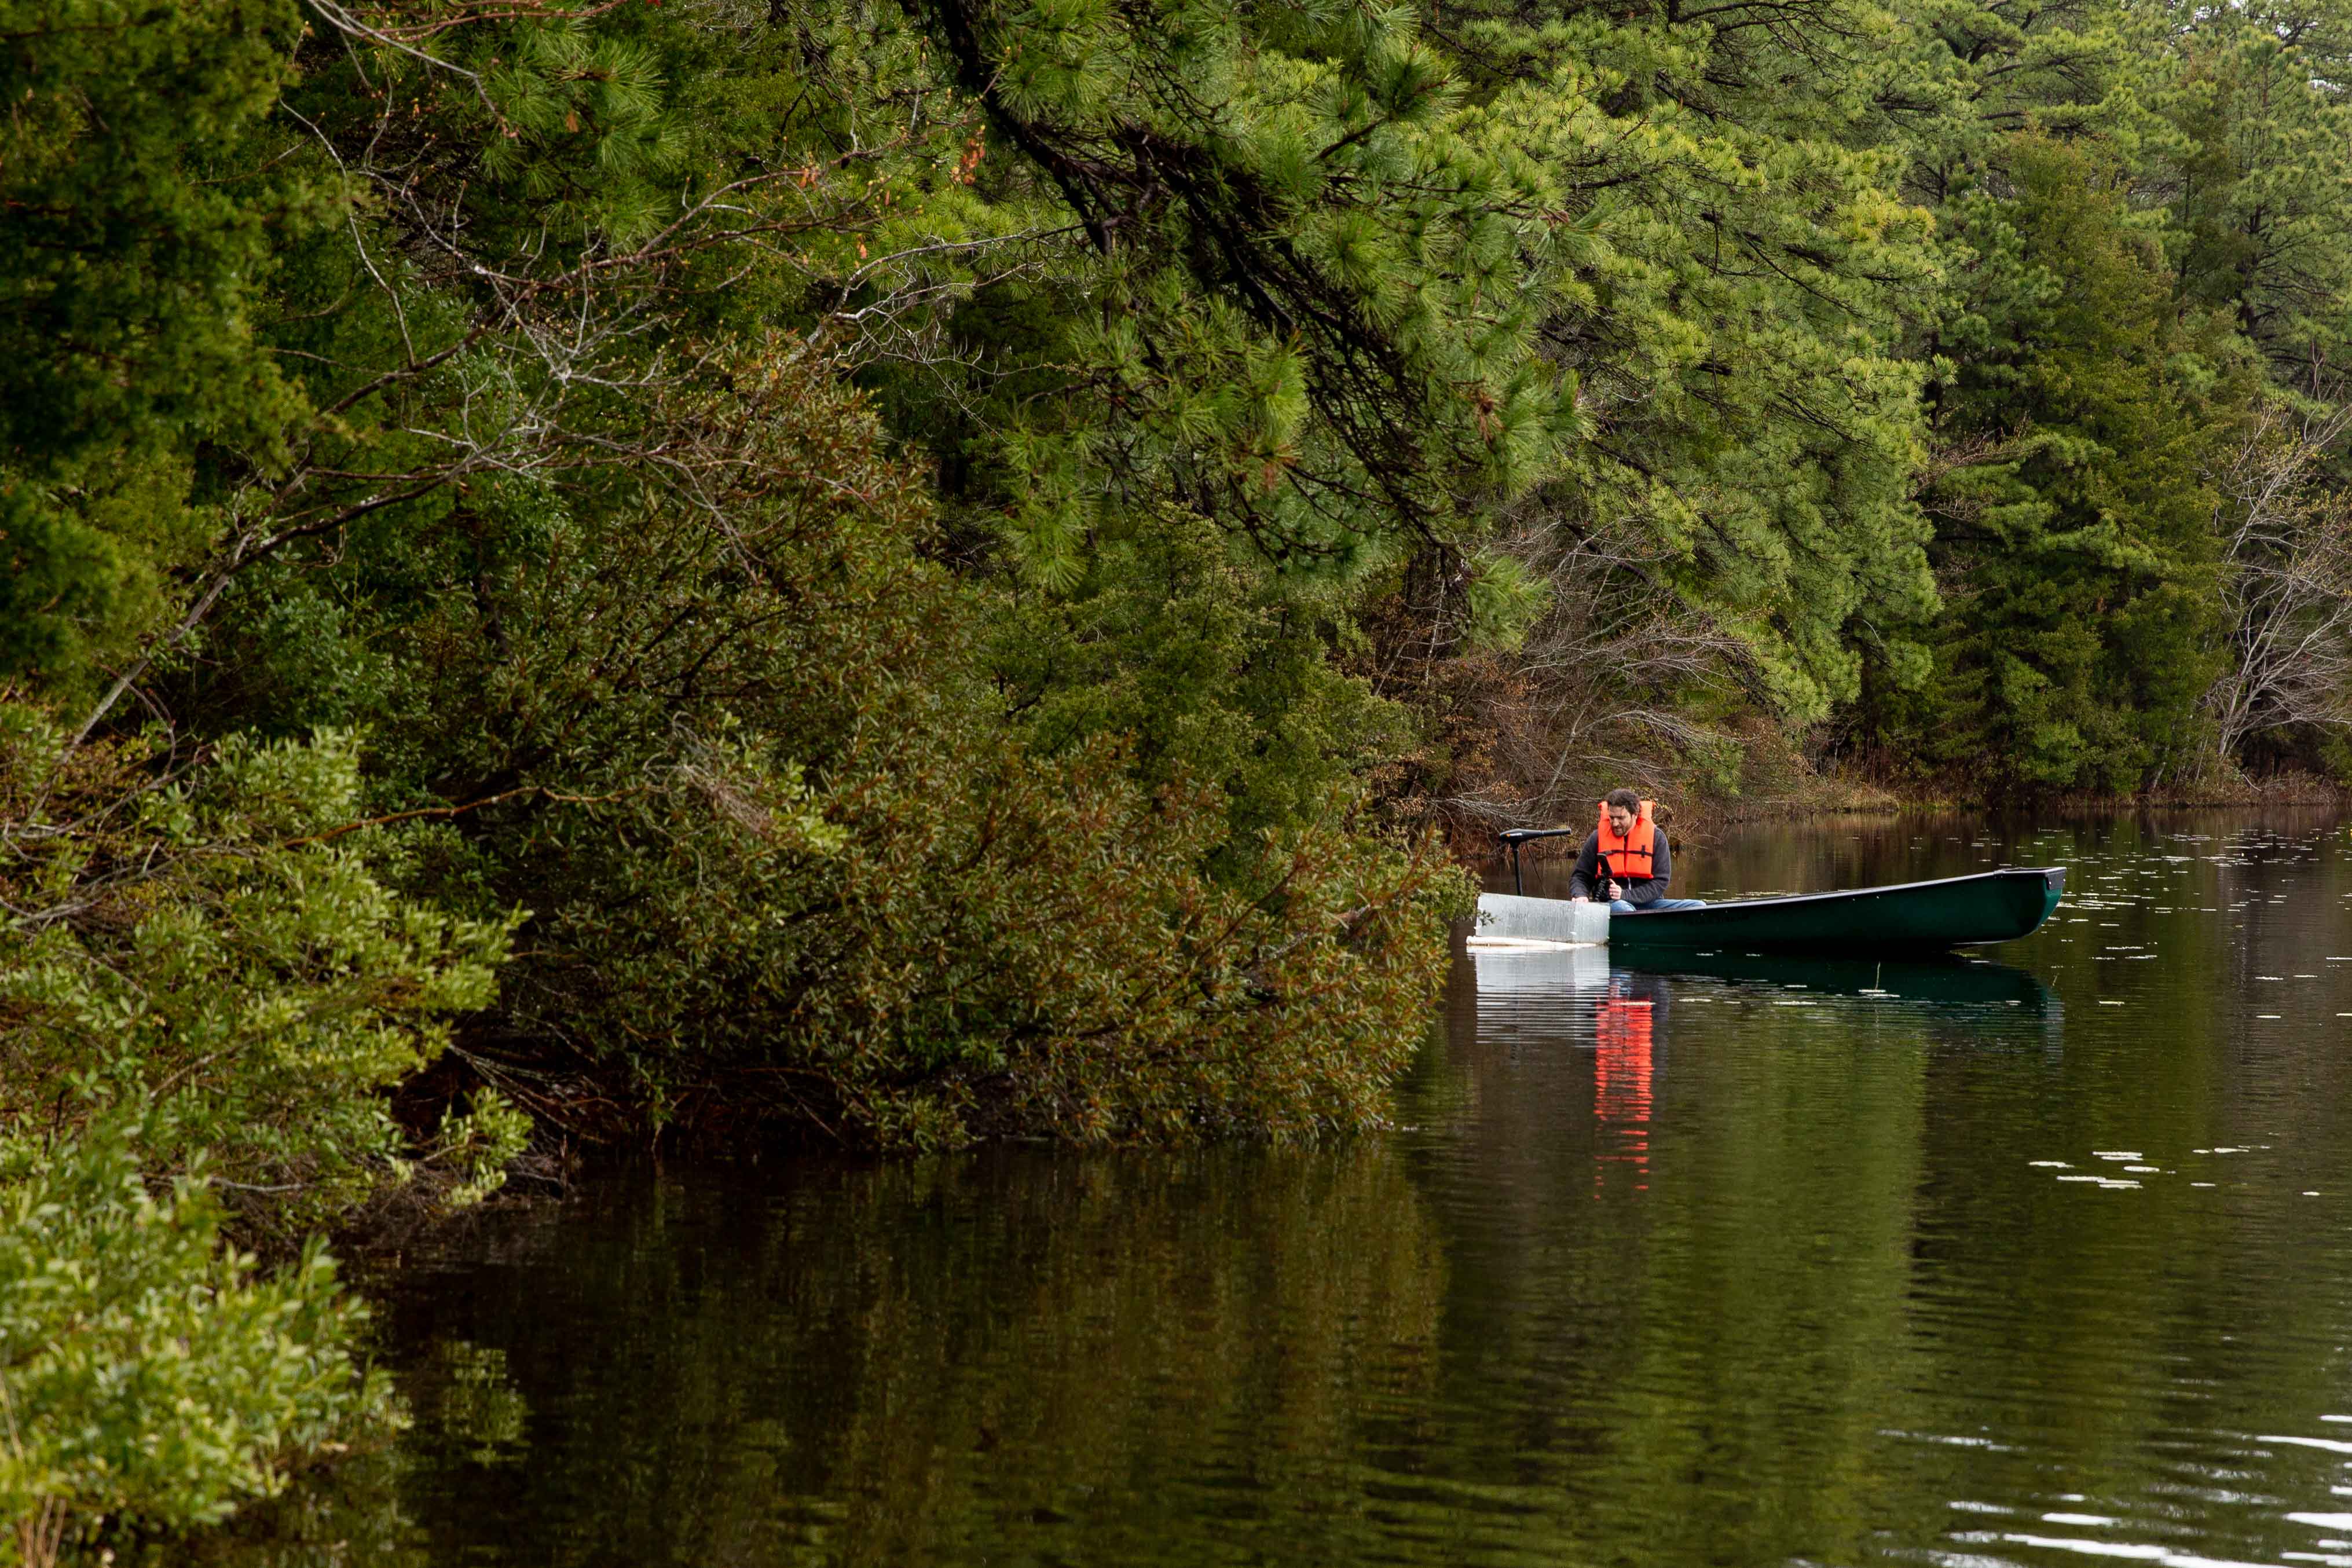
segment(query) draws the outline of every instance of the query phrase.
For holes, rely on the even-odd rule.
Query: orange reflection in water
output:
[[[1626,994],[1624,978],[1613,977],[1597,1010],[1595,1197],[1610,1165],[1631,1164],[1637,1191],[1646,1191],[1654,1059],[1654,1002]]]

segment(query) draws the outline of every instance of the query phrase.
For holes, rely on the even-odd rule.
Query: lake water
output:
[[[2068,895],[2051,926],[1986,964],[1709,963],[1711,973],[1629,969],[1599,952],[1461,959],[1394,1133],[1317,1150],[1076,1155],[1026,1149],[899,1166],[808,1161],[600,1178],[566,1204],[495,1215],[440,1235],[378,1283],[385,1358],[402,1373],[415,1425],[392,1451],[345,1466],[205,1554],[236,1565],[1241,1564],[2352,1563],[2352,842],[2337,820],[2278,815],[2161,815],[2073,824],[1833,819],[1677,850],[1678,893],[1794,890],[2063,862]]]

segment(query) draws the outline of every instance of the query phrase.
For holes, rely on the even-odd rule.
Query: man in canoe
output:
[[[1580,849],[1571,872],[1570,898],[1585,900],[1605,891],[1613,915],[1704,907],[1702,900],[1666,898],[1671,868],[1666,836],[1654,823],[1654,805],[1628,788],[1618,788],[1602,802],[1598,826]]]

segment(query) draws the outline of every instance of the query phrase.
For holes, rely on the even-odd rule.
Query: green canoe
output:
[[[1822,954],[1870,952],[1933,951],[2021,938],[2042,925],[2061,900],[2064,868],[2008,869],[1927,881],[1833,892],[1731,900],[1686,910],[1655,910],[1612,917],[1607,938],[1612,948],[1713,950],[1750,952],[1802,950]]]

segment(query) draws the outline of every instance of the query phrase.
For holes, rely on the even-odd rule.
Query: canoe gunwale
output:
[[[1661,920],[1717,910],[1747,910],[1802,904],[1852,900],[1872,896],[1952,887],[1960,883],[2005,879],[2031,875],[2042,879],[2046,887],[2052,876],[2063,877],[2063,867],[2007,868],[1991,871],[1913,882],[1805,894],[1780,894],[1708,902],[1700,910],[1639,910],[1613,917],[1614,921],[1657,919]]]

